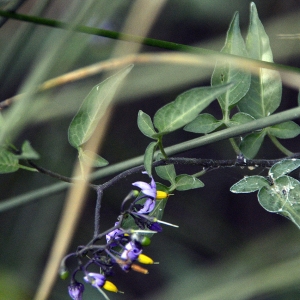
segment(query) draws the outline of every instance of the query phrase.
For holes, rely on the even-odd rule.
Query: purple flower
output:
[[[155,200],[157,192],[156,191],[156,184],[153,178],[151,176],[151,183],[149,184],[145,182],[141,181],[136,182],[131,185],[133,185],[140,188],[142,193],[145,195],[150,197],[145,202],[142,209],[136,212],[138,213],[145,214],[145,213],[149,213],[154,209],[156,201]]]
[[[82,296],[84,291],[84,285],[78,282],[73,282],[75,283],[70,283],[72,284],[68,286],[68,289],[70,297],[74,300],[82,300]]]
[[[90,283],[93,286],[97,288],[98,287],[102,287],[104,284],[106,280],[105,276],[101,274],[97,273],[91,273],[93,272],[89,273],[84,277],[84,279],[85,281]]]
[[[128,259],[132,262],[136,260],[137,260],[138,256],[142,253],[142,248],[135,243],[131,241],[125,245],[125,248],[121,255],[121,258],[124,260],[128,260]]]
[[[96,288],[102,293],[101,288],[103,288],[111,292],[118,292],[118,290],[116,286],[111,282],[106,280],[105,276],[101,274],[97,273],[95,273],[89,272],[84,278],[85,281],[90,283],[92,286]]]
[[[134,182],[132,185],[133,185],[140,188],[143,194],[150,197],[154,199],[156,198],[156,184],[153,178],[151,176],[151,183],[149,184],[145,182],[141,181]]]
[[[120,237],[124,234],[122,229],[116,229],[112,231],[106,235],[107,244],[111,239],[116,239],[114,240],[120,239]],[[118,244],[116,243],[112,243],[111,246],[115,246]],[[115,225],[116,226],[120,223],[118,222],[116,222]]]

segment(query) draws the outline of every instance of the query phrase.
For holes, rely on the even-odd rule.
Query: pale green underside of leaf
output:
[[[154,116],[154,126],[158,129],[160,134],[162,135],[180,128],[187,124],[197,117],[197,115],[211,103],[218,96],[223,93],[233,85],[221,85],[223,86],[194,88],[180,95],[172,102],[164,106],[158,110]]]
[[[268,181],[265,177],[257,175],[252,175],[254,176],[247,176],[242,179],[233,185],[230,189],[231,192],[234,193],[249,193],[254,192],[259,190],[264,186],[269,186],[269,182]]]
[[[158,176],[163,179],[168,181],[172,184],[171,185],[175,183],[175,181],[176,173],[175,168],[173,164],[168,164],[170,165],[163,166],[159,166],[155,168],[155,170]]]
[[[184,174],[180,174],[182,175],[178,175],[175,180],[176,180],[176,190],[181,191],[182,191],[199,188],[204,187],[204,183],[200,180],[197,178],[190,175]]]
[[[254,75],[252,76],[250,89],[246,95],[238,104],[240,111],[244,112],[252,116],[257,119],[271,115],[280,105],[282,89],[281,79],[280,78],[278,72],[272,70],[260,69],[260,78]]]
[[[274,179],[275,179],[291,172],[295,170],[300,167],[300,159],[296,159],[294,158],[292,159],[285,159],[273,165],[270,169],[268,173],[271,178]]]
[[[133,66],[131,65],[120,71],[116,74],[108,78],[93,88],[88,95],[84,100],[78,112],[73,119],[69,127],[68,134],[69,142],[73,147],[77,148],[86,142],[91,136],[97,126],[98,122],[104,114],[114,95],[119,85],[125,77],[131,70]]]
[[[0,174],[9,173],[11,173],[17,171],[19,168],[19,162],[17,156],[10,152],[5,149],[1,148],[0,149]]]
[[[299,135],[300,133],[300,126],[294,122],[293,121],[290,121],[275,125],[274,125],[268,128],[268,133],[278,138],[285,139],[293,138]]]
[[[184,127],[184,130],[189,132],[206,134],[211,132],[223,124],[223,121],[218,121],[215,117],[210,114],[205,113],[199,115],[191,122]]]
[[[265,130],[260,131],[262,132],[258,132],[252,133],[248,135],[244,138],[243,139],[239,147],[244,156],[249,159],[254,158],[258,152],[262,144],[266,133],[265,134]]]
[[[228,111],[246,94],[249,89],[251,80],[251,73],[244,70],[238,69],[230,64],[223,61],[218,61],[215,68],[213,73],[211,82],[213,86],[231,82],[235,85],[217,98],[223,112]],[[224,46],[220,52],[231,54],[248,57],[248,55],[244,41],[240,31],[239,24],[239,17],[238,13],[235,13],[227,33],[226,41]]]
[[[299,203],[300,195],[300,185],[299,181],[291,177],[287,176],[281,176],[274,181],[274,185],[268,188],[264,187],[259,191],[258,195],[258,199],[261,206],[267,210],[267,211],[280,214],[288,218],[293,222],[300,228],[300,201]]]
[[[260,118],[265,117],[273,113],[278,107],[281,101],[282,85],[279,73],[277,71],[264,69],[260,69],[259,76],[252,75],[251,80],[251,84],[249,92],[246,95],[238,104],[240,111],[250,114],[255,118]],[[273,62],[273,57],[268,37],[260,20],[259,19],[256,8],[254,3],[251,3],[251,9],[250,24],[246,40],[246,45],[249,56],[251,58],[269,62]]]
[[[146,171],[149,176],[152,176],[152,170],[153,156],[157,146],[157,142],[151,142],[147,147],[145,151],[144,158],[144,166]]]
[[[79,158],[83,163],[87,165],[91,165],[93,167],[103,167],[108,165],[109,164],[107,160],[97,154],[94,153],[88,150],[80,150],[79,153],[80,153]]]
[[[145,136],[152,138],[156,133],[151,119],[149,115],[140,110],[138,113],[137,123],[140,130]]]

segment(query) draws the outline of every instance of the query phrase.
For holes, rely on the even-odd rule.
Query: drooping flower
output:
[[[125,249],[123,251],[121,255],[121,258],[124,260],[129,260],[132,262],[134,262],[142,252],[142,248],[139,244],[132,241],[131,241],[125,245]]]
[[[124,233],[122,229],[116,229],[112,231],[106,235],[107,244],[111,239],[116,239],[114,240],[120,239],[123,235]],[[115,225],[116,226],[120,223],[118,222],[116,222]],[[117,243],[113,244],[110,246],[114,246],[118,244],[115,244]]]
[[[141,189],[141,192],[145,195],[149,197],[145,202],[143,206],[140,210],[136,211],[141,214],[150,213],[154,209],[156,201],[154,200],[159,199],[163,199],[168,197],[168,193],[161,191],[157,191],[156,186],[156,184],[152,176],[151,178],[151,183],[149,184],[145,182],[141,181],[134,182],[132,185],[137,187]]]
[[[73,300],[82,300],[82,296],[84,291],[84,286],[83,284],[78,282],[73,282],[75,283],[71,283],[68,287],[68,291],[70,296]]]
[[[118,292],[118,290],[116,286],[111,282],[106,280],[105,276],[101,274],[97,273],[95,273],[89,272],[84,278],[85,281],[90,283],[90,284],[98,289],[101,288],[105,289],[112,292]]]
[[[151,183],[149,184],[145,182],[141,181],[134,182],[132,185],[140,188],[143,194],[152,198],[153,199],[157,198],[156,197],[156,184],[153,178],[151,176]]]

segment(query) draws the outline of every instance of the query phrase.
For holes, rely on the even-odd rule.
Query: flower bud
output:
[[[61,271],[59,275],[60,275],[60,278],[64,280],[68,278],[69,274],[69,271],[68,270],[65,270]]]
[[[138,256],[138,260],[137,258],[138,262],[139,262],[143,264],[153,264],[154,262],[151,258],[143,254],[141,254]]]
[[[147,236],[143,236],[142,241],[141,239],[141,244],[142,246],[146,246],[150,245],[151,241],[151,239]]]
[[[73,282],[68,288],[69,294],[72,299],[77,300],[82,300],[82,295],[84,291],[84,285],[78,282]]]
[[[140,273],[147,274],[149,273],[148,270],[136,264],[132,264],[131,267],[131,269],[135,271]]]

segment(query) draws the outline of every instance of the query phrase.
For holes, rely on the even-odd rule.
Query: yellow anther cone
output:
[[[143,254],[141,254],[138,256],[138,260],[137,258],[138,262],[139,262],[143,264],[153,264],[154,262],[151,258]]]
[[[164,199],[168,197],[168,194],[166,192],[162,191],[157,191],[156,194],[156,199],[161,200],[159,199]]]
[[[104,285],[103,286],[104,289],[108,291],[117,293],[118,291],[117,287],[111,282],[109,281],[105,281]]]

